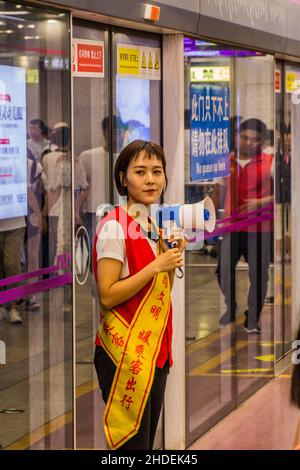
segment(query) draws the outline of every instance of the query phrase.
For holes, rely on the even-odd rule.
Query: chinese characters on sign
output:
[[[125,44],[118,44],[117,49],[117,63],[118,75],[129,76],[151,80],[161,80],[161,52],[159,48],[141,46],[132,44],[133,45]]]
[[[104,42],[100,41],[83,40],[79,39],[72,39],[72,70],[73,76],[78,77],[104,77]]]
[[[190,91],[190,165],[191,171],[190,176],[192,181],[212,179],[212,178],[228,176],[230,171],[230,96],[229,87],[221,85],[213,85],[191,84]]]
[[[27,215],[27,162],[26,139],[26,77],[25,68],[19,67],[0,65],[0,219],[10,218]]]

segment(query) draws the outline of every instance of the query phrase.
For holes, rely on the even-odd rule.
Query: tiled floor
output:
[[[210,431],[190,447],[191,450],[284,450],[291,450],[297,422],[300,418],[300,412],[289,404],[290,374],[289,370],[280,376],[272,380],[237,409],[220,422]]]

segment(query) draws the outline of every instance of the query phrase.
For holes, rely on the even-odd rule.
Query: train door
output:
[[[103,432],[102,417],[104,408],[93,363],[95,337],[97,333],[100,307],[91,264],[92,246],[97,224],[109,204],[119,204],[120,200],[115,187],[113,176],[114,163],[123,147],[135,139],[153,140],[161,144],[161,43],[160,36],[111,27],[73,17],[72,45],[73,61],[73,114],[74,206],[74,250],[76,275],[75,288],[75,319],[76,331],[75,338],[76,360],[76,434],[77,448],[105,448],[106,444]],[[155,443],[156,448],[163,447],[162,419],[161,419]]]
[[[72,339],[73,329],[72,306],[72,266],[71,197],[70,106],[69,14],[55,10],[3,2],[0,7],[2,19],[1,24],[5,26],[0,64],[0,98],[1,104],[0,137],[0,341],[1,348],[0,369],[0,447],[4,449],[61,449],[73,447],[73,394]]]
[[[195,234],[186,258],[186,339],[187,381],[187,441],[191,442],[219,420],[273,376],[274,363],[273,322],[273,265],[274,133],[273,116],[274,108],[273,73],[274,61],[272,56],[254,51],[241,50],[186,37],[184,47],[185,61],[185,107],[186,111],[185,196],[186,203],[197,202],[207,195],[213,199],[217,212],[217,226],[213,233]]]
[[[276,173],[275,210],[277,214],[277,222],[275,244],[275,267],[276,271],[275,286],[275,307],[276,317],[275,352],[277,361],[283,358],[292,348],[292,342],[297,330],[299,321],[298,297],[296,288],[292,297],[292,278],[297,279],[297,244],[295,238],[291,235],[297,233],[297,220],[296,213],[298,162],[299,145],[298,141],[300,68],[297,64],[277,60],[275,71],[276,121]]]

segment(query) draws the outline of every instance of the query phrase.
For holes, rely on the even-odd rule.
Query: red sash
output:
[[[97,282],[97,252],[96,247],[98,238],[104,224],[110,220],[116,220],[121,224],[125,237],[125,245],[128,262],[129,274],[131,276],[138,272],[156,258],[146,237],[138,225],[130,215],[120,207],[117,207],[113,210],[99,222],[94,243],[93,258],[94,273]],[[152,281],[148,281],[150,282],[140,290],[135,296],[119,305],[114,308],[125,321],[130,324],[142,300],[151,287]],[[172,306],[171,306],[167,324],[162,340],[159,354],[156,361],[156,366],[162,368],[168,358],[170,367],[173,365],[172,354]],[[134,228],[134,232],[140,232],[140,236],[136,239],[129,237],[129,233],[132,233],[129,227]],[[98,333],[97,334],[95,342],[98,346],[102,346]]]

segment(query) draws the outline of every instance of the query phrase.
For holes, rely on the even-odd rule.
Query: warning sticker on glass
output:
[[[104,41],[93,41],[89,40],[73,39],[72,42],[72,70],[73,76],[78,77],[104,77]]]
[[[161,80],[161,52],[159,48],[148,47],[123,44],[118,44],[117,55],[117,63],[118,75],[128,75],[139,78],[144,78],[150,80]]]

